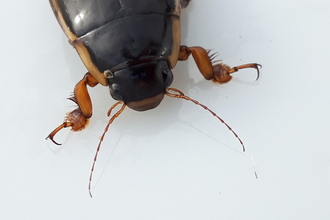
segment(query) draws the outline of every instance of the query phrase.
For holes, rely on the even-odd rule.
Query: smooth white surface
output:
[[[86,70],[59,27],[47,1],[1,1],[0,70],[2,75],[0,116],[1,128],[0,151],[0,219],[330,219],[330,142],[329,138],[330,86],[330,1],[283,1],[246,1],[240,0],[228,1],[194,0],[182,14],[183,45],[199,45],[219,52],[218,58],[231,66],[253,62],[263,64],[260,81],[254,82],[255,72],[251,70],[244,70],[234,75],[235,80],[225,85],[215,85],[203,79],[192,60],[180,63],[174,70],[175,78],[173,85],[218,113],[241,136],[248,150],[242,154],[240,144],[225,127],[204,110],[188,102],[168,98],[155,110],[142,113],[126,110],[110,128],[104,142],[97,162],[93,185],[94,199],[89,198],[87,188],[89,173],[99,137],[107,122],[106,112],[113,102],[106,87],[99,86],[90,90],[94,103],[94,115],[88,128],[80,133],[71,133],[68,129],[60,132],[56,139],[64,144],[59,148],[44,139],[53,128],[62,122],[64,113],[72,109],[73,104],[66,100],[77,81],[81,79]]]

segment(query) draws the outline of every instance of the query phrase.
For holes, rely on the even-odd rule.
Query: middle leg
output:
[[[209,54],[209,49],[208,51],[201,47],[193,47],[181,46],[179,53],[178,60],[183,61],[188,59],[190,55],[192,55],[197,66],[202,74],[206,80],[211,80],[214,82],[222,84],[229,82],[233,77],[229,74],[236,72],[240,69],[249,68],[255,68],[257,71],[257,80],[259,76],[259,68],[261,65],[256,63],[246,64],[231,68],[227,65],[221,63],[217,63],[213,62],[214,56],[216,54]]]

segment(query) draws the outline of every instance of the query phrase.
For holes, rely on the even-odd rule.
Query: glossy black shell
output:
[[[52,5],[57,4],[62,15],[66,26],[88,50],[92,60],[101,73],[119,64],[129,60],[136,60],[145,57],[166,57],[172,55],[173,38],[174,34],[172,25],[174,17],[179,17],[173,13],[177,10],[178,4],[176,0],[56,0],[50,1]]]
[[[160,93],[165,93],[165,89],[171,84],[173,77],[170,70],[175,66],[179,52],[180,42],[180,25],[179,20],[180,8],[180,4],[178,0],[50,0],[54,12],[62,28],[77,51],[88,70],[102,85],[109,85],[112,97],[117,100],[121,100],[125,102],[137,101],[152,97]],[[125,82],[124,79],[131,80]]]

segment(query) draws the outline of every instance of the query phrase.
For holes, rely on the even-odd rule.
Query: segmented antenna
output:
[[[245,147],[242,141],[235,131],[221,118],[214,112],[208,108],[208,107],[189,97],[184,95],[184,93],[177,89],[173,88],[167,88],[165,94],[170,97],[188,100],[200,106],[209,112],[224,124],[233,134],[238,140],[243,148],[243,152],[245,151]],[[93,174],[95,166],[99,151],[100,151],[101,144],[109,127],[112,123],[124,110],[126,106],[122,101],[120,101],[111,106],[107,114],[108,116],[109,117],[113,109],[117,107],[120,103],[122,106],[110,119],[106,127],[105,128],[103,133],[101,137],[95,154],[93,163],[91,169],[88,188],[90,196],[91,198],[92,196],[91,187]],[[178,93],[177,94],[169,93],[172,92],[170,91]]]
[[[197,105],[201,106],[203,108],[208,111],[225,125],[234,135],[237,138],[241,145],[243,149],[243,152],[245,152],[245,147],[242,141],[235,131],[221,118],[214,112],[208,108],[208,107],[189,97],[184,95],[184,93],[177,89],[173,88],[168,88],[165,94],[168,96],[175,98],[184,99],[192,102],[196,104]],[[170,90],[171,91],[175,92],[179,94],[176,94],[170,93]]]
[[[113,109],[116,107],[120,104],[122,104],[122,106],[110,119],[106,127],[105,128],[103,133],[101,137],[95,154],[94,159],[91,170],[90,175],[88,188],[90,196],[91,198],[92,196],[91,189],[91,185],[92,181],[93,173],[97,158],[98,154],[100,150],[101,144],[103,140],[105,135],[108,130],[109,127],[112,123],[124,110],[126,106],[122,101],[120,101],[111,106],[111,107],[108,111],[107,116],[109,117]]]

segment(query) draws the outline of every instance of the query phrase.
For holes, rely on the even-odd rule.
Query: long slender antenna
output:
[[[235,131],[221,118],[214,112],[208,108],[208,107],[189,97],[184,95],[184,93],[177,89],[173,88],[168,88],[166,91],[166,95],[174,98],[178,98],[187,100],[192,102],[196,104],[197,105],[201,106],[203,108],[208,111],[225,125],[234,135],[237,138],[241,145],[243,149],[243,152],[245,152],[245,147],[242,141]],[[170,90],[171,91],[175,92],[179,94],[176,94],[170,93]]]
[[[122,104],[122,106],[110,119],[107,125],[104,130],[104,131],[101,137],[95,154],[94,159],[91,170],[89,180],[88,190],[89,190],[90,197],[92,197],[91,189],[91,185],[92,181],[93,173],[97,158],[98,154],[100,150],[101,144],[103,140],[105,135],[108,130],[109,127],[112,123],[124,110],[126,106],[122,101],[120,101],[112,105],[107,114],[108,118],[109,117],[113,109],[119,105],[120,104]]]

